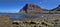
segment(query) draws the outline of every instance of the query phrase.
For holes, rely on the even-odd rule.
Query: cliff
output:
[[[37,5],[33,4],[27,4],[18,12],[21,13],[31,13],[40,12],[45,11]]]

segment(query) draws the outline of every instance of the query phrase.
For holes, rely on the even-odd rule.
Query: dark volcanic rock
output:
[[[42,12],[44,10],[38,6],[34,4],[27,4],[18,12],[21,13],[31,13],[38,12]]]
[[[51,10],[52,11],[60,11],[60,4],[58,7]]]

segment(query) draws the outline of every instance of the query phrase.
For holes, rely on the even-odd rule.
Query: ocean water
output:
[[[18,20],[22,18],[26,18],[26,15],[29,19],[30,18],[30,14],[24,14],[12,13],[0,13],[0,15],[6,15],[10,16],[10,19],[13,20]],[[37,15],[33,14],[35,15],[31,14],[34,18],[46,18],[55,17],[59,17],[60,19],[60,14],[39,14]]]
[[[6,15],[10,16],[10,18],[11,20],[18,19],[24,18],[26,15],[27,14],[23,14],[13,13],[0,13],[0,15]]]

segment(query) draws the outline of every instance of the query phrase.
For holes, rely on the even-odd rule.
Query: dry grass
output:
[[[10,23],[9,16],[5,15],[0,15],[0,27],[10,27]]]

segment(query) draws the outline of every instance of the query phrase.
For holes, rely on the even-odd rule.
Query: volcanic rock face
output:
[[[58,7],[51,10],[52,11],[60,11],[60,4]]]
[[[23,7],[24,8],[20,10],[19,13],[31,13],[38,12],[42,12],[44,10],[42,9],[38,6],[33,4],[27,4]]]

